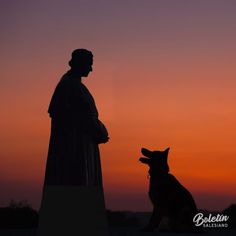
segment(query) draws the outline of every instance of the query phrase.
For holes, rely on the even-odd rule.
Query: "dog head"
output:
[[[145,148],[141,148],[141,153],[146,157],[142,157],[138,160],[141,161],[143,163],[148,165],[150,169],[149,168],[149,173],[151,177],[155,175],[168,173],[169,171],[169,167],[167,162],[168,154],[170,148],[165,149],[167,150],[161,151],[151,151]]]

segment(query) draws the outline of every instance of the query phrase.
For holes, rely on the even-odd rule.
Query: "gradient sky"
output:
[[[121,0],[117,1],[93,0],[52,0],[48,1],[16,0],[0,0],[0,28],[1,32],[0,45],[0,105],[1,109],[0,136],[0,205],[6,205],[10,199],[20,200],[25,198],[35,207],[39,207],[50,132],[50,120],[47,113],[47,108],[53,91],[62,74],[69,69],[67,65],[72,50],[76,48],[87,48],[94,52],[94,70],[84,82],[94,95],[100,114],[100,118],[108,127],[111,139],[109,143],[101,146],[101,154],[106,201],[107,208],[123,210],[152,210],[147,194],[148,188],[147,167],[138,162],[141,147],[161,150],[170,146],[169,161],[171,172],[192,192],[199,208],[222,210],[236,200],[236,68],[236,0]]]

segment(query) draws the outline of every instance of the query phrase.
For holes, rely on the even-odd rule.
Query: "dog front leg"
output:
[[[142,231],[146,231],[150,232],[155,230],[154,229],[158,227],[161,221],[162,217],[162,212],[161,208],[155,207],[154,206],[153,211],[151,217],[149,221],[148,225],[143,228]]]

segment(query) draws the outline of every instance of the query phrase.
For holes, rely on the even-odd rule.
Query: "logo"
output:
[[[204,214],[202,213],[198,213],[193,217],[193,221],[195,224],[195,226],[200,226],[214,228],[224,228],[228,227],[228,223],[227,222],[229,218],[229,216],[221,214],[214,215],[210,213],[208,216],[204,216]]]

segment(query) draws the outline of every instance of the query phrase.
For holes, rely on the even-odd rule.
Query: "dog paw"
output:
[[[154,230],[154,228],[150,226],[146,226],[142,228],[139,230],[142,232],[153,232]]]

